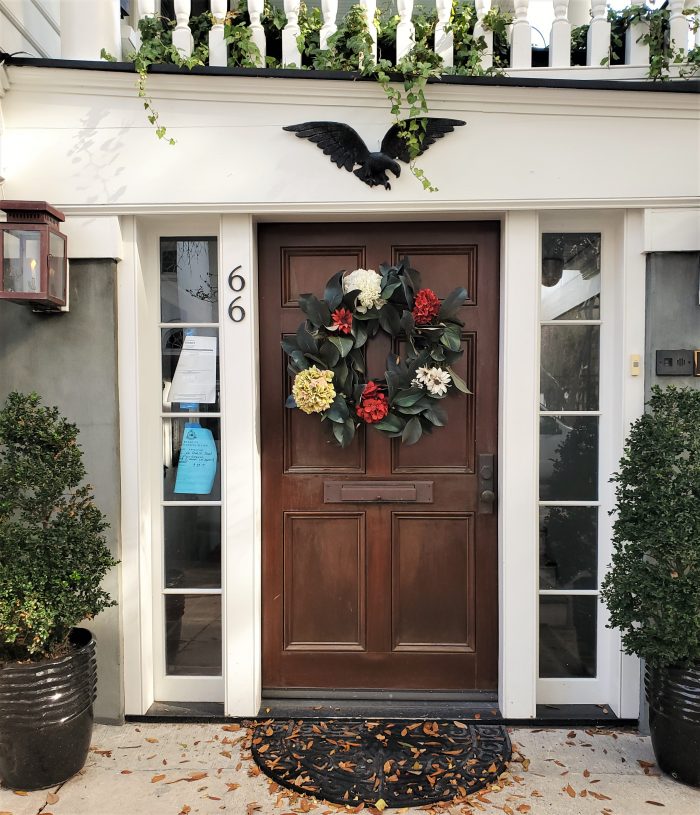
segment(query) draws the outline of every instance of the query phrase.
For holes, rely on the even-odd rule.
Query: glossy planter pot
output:
[[[649,705],[649,721],[653,748],[658,765],[662,770],[678,780],[693,786],[700,787],[700,660],[691,667],[685,668],[671,666],[660,668],[647,666],[645,680],[646,694]]]
[[[93,703],[96,696],[97,671],[94,639],[87,629],[75,628],[71,633],[72,653],[60,658],[27,664],[7,663],[0,665],[0,778],[8,788],[23,790],[41,789],[62,783],[78,772],[84,765],[90,745],[93,725]]]

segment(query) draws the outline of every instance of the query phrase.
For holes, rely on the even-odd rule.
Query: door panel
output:
[[[263,488],[263,684],[265,688],[333,689],[494,690],[497,676],[497,515],[480,514],[475,463],[478,453],[496,453],[497,430],[498,290],[499,227],[497,223],[430,223],[312,224],[263,225],[259,229],[260,328]],[[467,397],[454,391],[445,401],[449,423],[409,448],[370,429],[360,431],[345,450],[332,443],[318,418],[282,407],[292,385],[279,340],[295,332],[304,315],[296,306],[298,294],[311,291],[321,298],[327,279],[339,269],[376,268],[383,262],[396,262],[407,254],[423,276],[423,284],[445,297],[456,285],[466,286],[470,297],[462,309],[464,354],[455,368],[473,393]],[[365,348],[369,377],[382,378],[387,354],[403,350],[381,331]],[[429,483],[430,502],[398,503],[398,499],[420,494],[411,485],[417,481]],[[380,503],[368,502],[365,487],[381,481],[399,482],[399,490],[382,484],[372,489],[389,497]],[[356,486],[342,490],[345,480]]]

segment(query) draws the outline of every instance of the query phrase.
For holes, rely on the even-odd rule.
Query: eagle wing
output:
[[[420,149],[417,155],[421,155],[438,139],[453,131],[456,127],[466,125],[465,121],[445,118],[424,117],[415,119],[407,119],[393,125],[386,133],[381,144],[381,152],[392,158],[396,158],[406,163],[410,162],[411,158],[407,144],[400,134],[407,129],[411,121],[418,121],[422,123],[417,132],[420,143]]]
[[[286,131],[294,132],[297,137],[308,139],[314,143],[339,167],[351,172],[356,164],[362,164],[369,156],[369,150],[359,134],[350,126],[342,123],[322,121],[312,121],[299,124],[282,127]]]

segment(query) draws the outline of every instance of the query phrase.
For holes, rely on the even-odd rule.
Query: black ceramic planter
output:
[[[693,786],[700,787],[700,661],[690,668],[669,667],[653,668],[647,666],[645,680],[646,693],[649,704],[649,721],[653,748],[659,767],[678,780]]]
[[[34,663],[0,665],[0,780],[9,788],[23,790],[41,789],[61,783],[76,774],[84,765],[90,744],[93,724],[93,703],[96,696],[96,668],[95,641],[87,629],[75,628],[71,633],[72,653],[61,658]]]

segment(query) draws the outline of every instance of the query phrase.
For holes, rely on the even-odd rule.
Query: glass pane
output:
[[[598,409],[599,373],[599,340],[600,326],[583,325],[579,326],[566,325],[562,326],[547,325],[541,328],[540,405],[542,410],[562,410],[581,411]]]
[[[220,506],[176,506],[164,508],[165,568],[166,588],[221,588],[221,533]]]
[[[65,299],[66,260],[65,259],[65,243],[64,239],[53,233],[49,233],[49,269],[48,290],[49,294],[57,298]]]
[[[195,420],[179,419],[163,419],[163,450],[164,500],[209,500],[220,500],[220,420],[203,417]]]
[[[161,322],[218,322],[218,281],[217,242],[216,238],[162,238],[160,246],[161,270]]]
[[[221,675],[222,658],[221,614],[221,595],[165,595],[166,648],[166,673],[172,675]]]
[[[572,677],[593,678],[597,673],[596,652],[597,596],[556,596],[540,596],[539,621],[539,677],[544,678]]]
[[[597,500],[598,454],[598,417],[542,416],[540,420],[540,500]]]
[[[540,589],[597,589],[597,531],[598,507],[540,507]]]
[[[161,344],[162,354],[162,403],[164,412],[218,412],[220,408],[219,399],[220,386],[218,328],[172,328],[162,330]],[[172,399],[177,396],[181,401]],[[186,351],[183,357],[183,345]]]
[[[567,319],[600,319],[600,233],[544,233],[542,239],[541,320]]]
[[[41,292],[41,232],[34,230],[11,229],[3,232],[3,290],[10,292]]]

